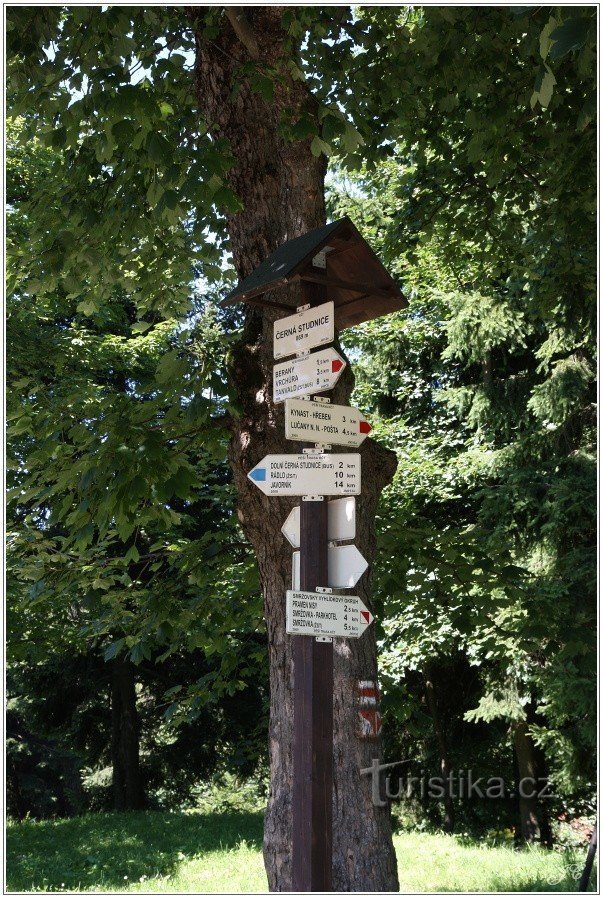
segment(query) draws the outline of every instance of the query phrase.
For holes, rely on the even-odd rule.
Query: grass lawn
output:
[[[261,854],[262,813],[235,810],[223,812],[145,812],[98,814],[58,821],[10,823],[7,829],[7,891],[224,892],[261,892],[267,889]],[[507,847],[486,847],[462,838],[422,833],[400,833],[395,836],[401,892],[458,891],[574,891],[586,852],[547,852],[537,849],[517,852]]]

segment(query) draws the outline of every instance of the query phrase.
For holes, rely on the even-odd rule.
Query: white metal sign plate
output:
[[[359,447],[372,428],[358,409],[350,407],[292,398],[285,401],[285,435],[288,440],[335,444],[352,447]]]
[[[276,364],[273,369],[273,398],[275,403],[284,402],[287,398],[314,393],[319,393],[332,389],[337,382],[345,367],[346,362],[333,347],[328,347],[302,358],[294,359]]]
[[[286,633],[293,635],[332,636],[341,636],[349,638],[358,638],[373,620],[373,616],[358,596],[343,596],[311,592],[288,590],[286,597]]]
[[[368,567],[368,563],[355,545],[328,547],[328,581],[326,586],[336,588],[351,588],[355,586]],[[300,552],[296,550],[293,554],[292,586],[294,590],[300,590]]]
[[[358,495],[361,491],[361,458],[359,453],[340,454],[330,453],[328,454],[280,454],[268,455],[247,474],[253,483],[266,495],[290,496],[317,495],[339,496]]]
[[[327,505],[328,513],[328,541],[354,540],[356,533],[356,499],[352,496],[329,501]],[[295,506],[291,511],[281,529],[285,537],[294,548],[300,548],[300,506]]]
[[[334,303],[332,301],[304,310],[274,323],[274,335],[273,346],[275,359],[279,359],[334,342]]]

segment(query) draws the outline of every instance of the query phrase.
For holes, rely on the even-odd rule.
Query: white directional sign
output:
[[[316,495],[359,495],[361,490],[361,458],[359,453],[330,454],[304,454],[298,455],[280,454],[268,455],[248,473],[248,477],[267,495],[291,496]]]
[[[355,509],[356,501],[353,496],[329,501],[327,505],[328,513],[328,541],[354,540],[356,533],[356,514]],[[281,529],[283,534],[294,548],[300,548],[300,506],[295,506],[291,511]]]
[[[371,426],[357,409],[323,402],[298,399],[287,399],[285,403],[285,434],[287,439],[297,441],[305,441],[356,447],[360,446],[370,431]]]
[[[340,636],[351,638],[358,638],[375,618],[358,596],[344,596],[322,593],[288,590],[286,598],[286,632],[291,635]]]
[[[328,547],[328,565],[327,586],[335,588],[350,588],[355,586],[368,567],[368,563],[355,545]],[[293,554],[292,589],[300,589],[300,552],[296,550]]]
[[[334,303],[332,301],[304,310],[274,323],[274,358],[279,359],[334,342]]]
[[[338,380],[346,364],[345,360],[331,346],[304,357],[278,363],[273,367],[273,398],[275,403],[280,403],[291,397],[323,392],[332,389]]]

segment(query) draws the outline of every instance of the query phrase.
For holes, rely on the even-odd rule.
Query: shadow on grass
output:
[[[122,888],[144,876],[169,876],[184,861],[209,852],[225,852],[245,842],[252,848],[262,848],[263,813],[231,810],[222,813],[136,812],[97,814],[63,820],[37,822],[27,821],[9,826],[7,830],[7,887],[9,891],[69,890],[92,889],[107,890]]]

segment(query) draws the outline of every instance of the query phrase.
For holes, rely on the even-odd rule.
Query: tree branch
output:
[[[240,41],[245,47],[254,61],[260,58],[259,46],[255,34],[246,16],[241,7],[224,7],[225,14],[232,26],[235,33]]]

